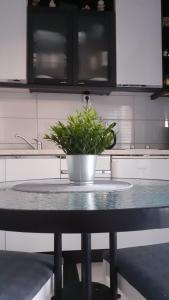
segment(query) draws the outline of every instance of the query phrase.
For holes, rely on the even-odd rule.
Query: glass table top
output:
[[[126,179],[120,179],[120,180],[131,183],[133,187],[127,190],[122,191],[94,192],[85,192],[49,193],[37,193],[16,191],[11,188],[15,185],[19,182],[3,183],[0,184],[0,209],[25,210],[57,210],[61,211],[84,210],[102,210],[125,209],[148,208],[169,207],[169,181],[156,180]],[[56,184],[63,182],[69,182],[66,180],[37,180],[35,181],[28,181],[42,184],[42,185],[47,183]]]

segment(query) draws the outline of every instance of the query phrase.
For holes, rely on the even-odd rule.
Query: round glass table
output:
[[[0,184],[0,229],[5,230],[27,232],[54,233],[54,248],[55,266],[54,270],[55,276],[55,299],[60,300],[100,300],[104,298],[113,300],[117,298],[116,263],[116,233],[122,231],[140,230],[169,227],[169,181],[153,180],[132,180],[125,180],[134,186],[130,189],[121,191],[75,192],[25,192],[13,190],[13,186],[17,183],[4,183]],[[76,286],[72,287],[62,287],[62,252],[61,237],[62,233],[81,233],[82,241],[82,282]],[[99,232],[109,232],[110,247],[110,289],[100,284],[92,283],[91,278],[91,233]],[[35,183],[41,185],[48,184],[54,185],[65,181],[51,180],[42,180]]]

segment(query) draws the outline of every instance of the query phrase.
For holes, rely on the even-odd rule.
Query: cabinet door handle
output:
[[[96,170],[96,174],[111,174],[111,171],[109,170]]]
[[[84,85],[86,83],[82,82],[77,83],[80,85]]]
[[[66,170],[61,170],[61,174],[68,174],[68,171]]]
[[[66,84],[68,82],[66,81],[60,81],[61,84]]]

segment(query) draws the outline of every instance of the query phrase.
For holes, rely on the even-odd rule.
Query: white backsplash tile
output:
[[[56,145],[48,141],[43,139],[44,134],[48,132],[50,126],[59,120],[66,122],[67,116],[82,108],[84,104],[82,95],[68,94],[46,94],[30,93],[23,91],[5,91],[0,89],[0,149],[9,149],[30,148],[24,142],[14,137],[16,133],[25,136],[31,140],[38,136],[43,141],[43,148],[55,149]],[[146,145],[150,145],[150,148],[169,149],[169,128],[164,128],[164,124],[165,120],[169,120],[169,98],[160,98],[154,101],[150,101],[150,95],[142,94],[123,93],[118,93],[108,96],[99,96],[91,95],[91,103],[96,109],[104,121],[109,123],[115,121],[117,124],[116,128],[117,134],[117,140],[116,149],[130,148],[131,144],[136,148],[145,148]]]
[[[53,119],[47,118],[49,119],[38,119],[38,136],[41,138],[43,138],[45,134],[49,133],[50,131],[50,126],[51,126],[58,122],[59,120],[57,119]],[[61,122],[62,121],[64,123],[66,123],[66,120],[60,119]]]
[[[35,119],[20,119],[4,118],[0,118],[0,143],[21,143],[25,144],[25,142],[14,136],[17,134],[22,135],[30,139],[37,137],[37,120]]]
[[[142,96],[136,97],[135,95],[134,99],[135,111],[134,117],[135,119],[148,120],[169,120],[169,100],[164,98],[161,98],[154,101],[150,100],[150,98],[148,97],[140,97]]]
[[[6,150],[17,149],[15,150],[26,149],[26,150],[30,149],[29,145],[25,143],[26,144],[22,143],[0,143],[0,149],[2,150]],[[32,144],[36,146],[36,145],[32,143]]]
[[[169,140],[169,128],[165,128],[164,126],[164,122],[160,121],[150,121],[152,120],[145,121],[141,121],[135,120],[135,142],[136,144],[141,143],[148,144],[146,145],[153,144],[166,144]]]
[[[134,118],[133,105],[133,97],[131,96],[124,96],[126,97],[118,96],[94,96],[96,97],[92,97],[92,104],[96,109],[98,113],[103,117],[101,118],[112,119],[120,119],[118,120],[124,119],[124,120],[128,119],[132,119]]]
[[[36,108],[36,99],[35,95],[28,93],[8,93],[0,92],[0,117],[15,118],[35,118],[37,117]]]
[[[117,122],[116,123],[116,127],[115,125],[114,129],[117,134],[117,143],[120,144],[133,144],[134,142],[134,124],[133,120],[115,120],[109,121],[111,120],[104,120],[109,124],[113,121]]]
[[[82,101],[82,97],[81,95],[57,94],[39,94],[37,98],[38,98],[38,118],[45,118],[62,119],[66,119],[68,115],[73,113],[77,110],[78,110],[82,109],[84,104]]]

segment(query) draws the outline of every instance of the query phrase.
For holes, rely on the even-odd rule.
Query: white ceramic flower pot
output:
[[[68,171],[70,182],[80,184],[90,184],[94,182],[95,173],[96,167],[96,163],[97,155],[67,155],[66,157],[67,159]]]

